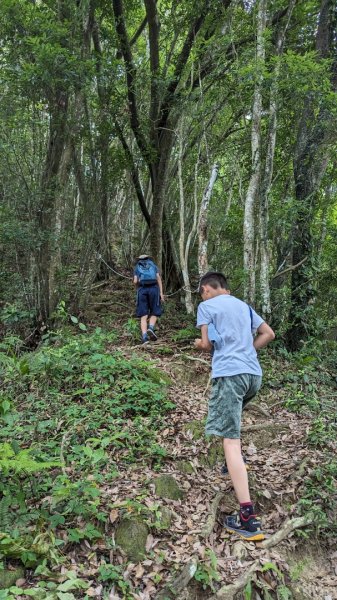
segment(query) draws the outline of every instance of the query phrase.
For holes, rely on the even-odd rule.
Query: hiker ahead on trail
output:
[[[224,525],[227,531],[238,533],[241,537],[255,541],[264,539],[260,521],[256,518],[254,506],[251,501],[246,468],[241,452],[240,434],[242,409],[257,393],[261,385],[262,373],[256,351],[267,345],[275,336],[273,331],[253,309],[244,302],[230,295],[226,279],[223,274],[216,272],[209,272],[201,278],[199,289],[203,302],[198,306],[197,327],[201,327],[201,339],[195,339],[195,348],[213,353],[212,364],[212,386],[205,433],[222,437],[227,467],[222,472],[229,472],[240,507],[239,513],[225,518]]]
[[[164,299],[162,281],[157,265],[151,259],[147,254],[142,254],[138,259],[134,272],[134,283],[137,287],[137,299],[136,316],[140,318],[141,331],[143,344],[147,344],[150,340],[154,341],[158,338],[155,332],[155,326],[157,319],[162,313],[161,303]]]

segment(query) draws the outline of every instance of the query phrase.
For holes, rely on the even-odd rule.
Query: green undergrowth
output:
[[[2,341],[0,355],[0,377],[3,383],[0,398],[0,571],[9,559],[19,561],[31,569],[37,567],[44,559],[49,566],[60,561],[65,550],[86,540],[90,542],[105,539],[108,508],[102,493],[102,487],[112,485],[121,468],[131,462],[144,461],[155,467],[166,454],[157,439],[164,414],[175,406],[166,397],[170,379],[149,361],[135,357],[125,357],[121,352],[114,349],[115,333],[105,333],[98,328],[93,334],[50,333],[36,352],[17,355],[18,341],[13,337]],[[107,553],[111,548],[111,538],[107,543]]]
[[[284,406],[289,410],[299,415],[308,417],[310,421],[307,432],[306,442],[310,456],[303,468],[303,479],[302,496],[299,502],[300,510],[303,514],[309,512],[314,515],[314,524],[317,531],[325,530],[325,534],[335,537],[337,533],[337,500],[336,496],[337,468],[336,448],[337,430],[336,405],[337,401],[337,346],[336,342],[312,340],[302,351],[296,354],[288,354],[284,349],[279,352],[279,358],[276,362],[269,358],[267,384],[274,390],[280,390],[284,399]]]

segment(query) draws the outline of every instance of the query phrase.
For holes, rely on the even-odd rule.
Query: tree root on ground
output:
[[[186,354],[181,353],[179,354],[174,354],[172,358],[177,357],[184,359],[187,359],[193,361],[199,362],[208,366],[209,368],[210,366],[210,362],[198,357],[196,357]]]
[[[251,577],[258,569],[260,565],[260,560],[255,560],[250,566],[248,570],[235,582],[229,585],[224,586],[213,596],[208,600],[233,600],[236,594],[246,586],[249,581]]]
[[[273,547],[278,544],[285,539],[294,531],[307,525],[310,525],[313,521],[313,516],[309,513],[308,515],[301,517],[297,517],[292,519],[288,519],[284,524],[282,528],[269,538],[261,542],[261,547],[265,549]]]
[[[219,505],[221,501],[224,497],[224,492],[218,492],[215,497],[211,505],[209,514],[203,527],[200,535],[204,538],[208,537],[213,531],[216,520],[216,516]]]
[[[283,422],[283,423],[276,422],[272,421],[266,421],[268,422],[264,422],[256,424],[242,426],[241,431],[244,432],[249,432],[258,431],[262,429],[271,429],[275,428],[284,429],[289,429],[289,424]]]
[[[246,411],[254,411],[258,412],[269,419],[271,417],[271,413],[260,405],[260,404],[249,402],[245,408]]]
[[[169,599],[176,600],[181,592],[185,589],[190,581],[193,577],[197,569],[197,558],[192,557],[188,564],[187,562],[179,574],[172,576],[163,589],[156,594],[154,600],[167,600]]]

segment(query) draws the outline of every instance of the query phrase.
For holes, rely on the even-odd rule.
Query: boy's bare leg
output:
[[[153,326],[154,327],[156,323],[157,319],[157,317],[153,315],[151,315],[149,321],[149,325]]]
[[[226,462],[229,474],[231,478],[237,498],[240,504],[243,503],[250,502],[250,498],[247,471],[241,453],[241,443],[240,439],[234,439],[224,438],[223,443]]]
[[[141,327],[141,331],[142,335],[146,334],[147,332],[147,319],[148,319],[147,315],[143,316],[142,315],[140,322]]]

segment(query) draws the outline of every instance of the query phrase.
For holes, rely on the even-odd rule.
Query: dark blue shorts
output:
[[[146,315],[149,316],[161,316],[162,312],[160,301],[160,292],[158,284],[153,284],[155,285],[139,287],[137,291],[137,299],[136,316],[141,317]]]

